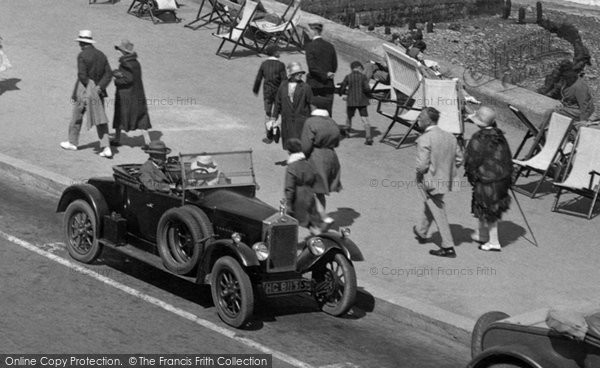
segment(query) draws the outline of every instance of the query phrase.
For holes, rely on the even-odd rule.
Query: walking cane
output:
[[[516,195],[514,191],[511,186],[510,190],[516,202],[522,216],[527,227],[529,232],[533,238],[534,244],[536,247],[540,247],[539,246],[532,230],[527,220],[518,200]],[[523,237],[530,242],[532,242],[530,240]]]

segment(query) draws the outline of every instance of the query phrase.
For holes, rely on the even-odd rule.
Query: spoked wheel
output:
[[[312,277],[315,283],[314,297],[321,308],[324,312],[336,316],[344,315],[353,305],[356,297],[357,284],[355,271],[350,261],[343,254],[337,253],[336,254],[320,262],[312,272]]]
[[[75,200],[66,209],[63,222],[66,247],[71,257],[83,263],[91,263],[98,257],[102,250],[102,245],[98,243],[97,234],[97,226],[95,214],[90,205],[85,200]]]
[[[164,213],[159,222],[157,230],[157,245],[159,253],[164,265],[170,271],[182,275],[190,273],[196,267],[202,251],[202,245],[199,240],[202,240],[202,232],[199,225],[194,216],[185,209],[181,208],[173,208]]]
[[[229,256],[225,256],[217,260],[213,267],[211,274],[211,278],[212,298],[220,318],[226,323],[236,328],[243,327],[253,314],[254,302],[254,298],[252,286],[249,277],[236,260]]]

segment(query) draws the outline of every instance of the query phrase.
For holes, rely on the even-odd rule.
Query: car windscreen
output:
[[[209,187],[240,185],[255,185],[251,151],[237,151],[235,152],[209,152],[190,154],[181,154],[180,159],[183,168],[182,174],[184,189],[201,189]]]

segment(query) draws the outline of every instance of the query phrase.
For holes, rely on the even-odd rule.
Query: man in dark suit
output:
[[[418,190],[423,199],[423,211],[418,225],[413,227],[413,231],[419,243],[428,242],[427,233],[432,222],[435,221],[442,239],[440,249],[429,251],[432,255],[452,258],[456,257],[452,236],[445,210],[444,195],[452,190],[452,186],[456,170],[462,163],[462,154],[455,137],[437,126],[440,115],[439,111],[431,107],[427,107],[421,113],[418,118],[419,127],[425,132],[417,139],[416,181]]]
[[[307,44],[305,48],[307,64],[308,68],[307,83],[311,88],[314,96],[321,96],[328,100],[328,105],[326,109],[331,117],[332,115],[333,97],[335,89],[334,80],[335,73],[337,70],[337,56],[334,46],[320,37],[324,26],[320,23],[310,23],[309,30],[312,41]]]
[[[78,78],[71,98],[74,103],[74,108],[72,118],[69,127],[69,140],[59,144],[62,148],[68,150],[77,150],[78,141],[85,111],[88,110],[89,114],[102,117],[99,121],[93,123],[96,125],[101,147],[105,147],[100,156],[108,158],[112,157],[112,153],[109,145],[108,132],[108,121],[104,109],[103,99],[107,96],[106,89],[112,78],[112,72],[110,66],[104,53],[96,49],[93,45],[95,42],[92,37],[91,31],[87,30],[81,30],[76,40],[82,49],[77,58],[78,72]],[[98,98],[99,103],[94,103],[93,106],[87,106],[90,99],[92,93]],[[88,85],[93,81],[93,85]]]
[[[167,155],[171,152],[171,149],[166,147],[165,143],[159,140],[155,141],[151,141],[147,148],[143,150],[150,155],[149,159],[141,166],[139,173],[140,173],[139,177],[142,184],[149,190],[167,193],[176,188],[176,186],[165,173],[164,168],[167,159]]]

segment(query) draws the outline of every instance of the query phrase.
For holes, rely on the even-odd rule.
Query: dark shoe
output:
[[[430,241],[429,240],[429,239],[424,237],[417,232],[416,226],[412,226],[414,227],[412,229],[416,239],[418,240],[419,244],[424,244]]]
[[[265,137],[265,138],[262,139],[262,142],[266,144],[270,144],[274,141],[273,140]]]
[[[436,256],[452,258],[456,258],[456,254],[454,249],[455,248],[452,247],[448,248],[442,248],[435,250],[431,250],[428,252],[432,255]]]
[[[114,140],[110,140],[110,146],[117,147],[121,146],[122,144],[118,141]]]
[[[365,145],[369,145],[369,146],[373,144],[373,140],[371,138],[367,138],[365,142]]]

